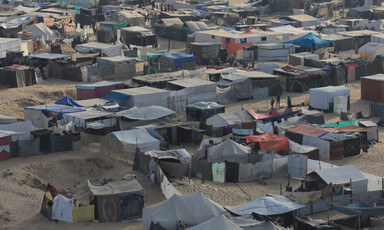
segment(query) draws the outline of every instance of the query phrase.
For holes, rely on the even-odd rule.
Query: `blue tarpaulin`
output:
[[[102,98],[100,99],[102,99],[115,102],[119,102],[127,100],[132,96],[128,95],[122,93],[111,91],[107,94],[107,95]]]
[[[83,107],[70,98],[66,96],[66,97],[63,98],[55,102],[54,104],[67,105],[77,107]]]
[[[81,108],[64,105],[56,104],[49,104],[45,105],[41,105],[26,107],[23,109],[28,110],[39,110],[45,115],[47,115],[47,112],[55,112],[59,114],[59,119],[61,119],[63,114],[68,113],[72,113],[81,112],[85,111],[85,110]]]
[[[175,53],[170,53],[166,55],[161,55],[167,58],[172,59],[174,62],[175,68],[177,69],[181,67],[187,62],[191,62],[196,60],[196,56],[183,53],[179,52],[173,52]]]
[[[330,43],[334,43],[334,41],[329,40],[325,40],[316,35],[312,33],[310,33],[302,37],[289,41],[284,42],[281,44],[292,44],[303,47],[308,48],[313,48],[314,45],[317,45]]]

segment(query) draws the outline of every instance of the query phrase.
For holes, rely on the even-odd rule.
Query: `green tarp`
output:
[[[322,124],[322,126],[329,127],[337,128],[344,127],[348,126],[353,125],[359,126],[359,122],[356,120],[351,120],[349,121],[343,121],[332,123]]]

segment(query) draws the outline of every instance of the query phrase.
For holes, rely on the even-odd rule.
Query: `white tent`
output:
[[[251,153],[251,149],[250,147],[239,144],[229,139],[228,139],[223,142],[217,145],[213,146],[208,149],[208,155],[207,157],[209,162],[216,163],[221,163],[225,161],[247,164],[249,160],[249,154]]]
[[[109,148],[119,148],[118,150],[125,153],[135,153],[137,147],[141,152],[153,150],[160,150],[160,141],[154,137],[145,129],[134,129],[132,130],[128,130],[113,132],[108,135],[109,144]]]
[[[187,228],[187,230],[242,230],[242,228],[238,227],[238,226],[228,219],[223,215],[220,215],[215,217],[210,220],[198,225],[194,226],[190,228]]]
[[[227,210],[237,215],[248,215],[254,213],[261,215],[267,216],[272,215],[278,215],[283,214],[305,207],[305,206],[296,203],[292,201],[285,197],[276,195],[272,196],[262,197],[245,204],[237,206],[230,207],[226,207]]]
[[[338,96],[350,97],[350,89],[344,86],[326,86],[328,87],[324,87],[309,89],[309,104],[312,108],[317,109],[326,110],[330,109],[329,104],[334,102],[334,98]]]
[[[250,117],[249,113],[245,110],[234,111],[236,112],[223,113],[217,114],[211,117],[206,120],[206,124],[215,128],[225,127],[238,124],[243,122],[255,120],[254,119],[251,115]]]
[[[147,106],[145,107],[139,107],[141,108],[136,107],[116,113],[116,116],[120,117],[124,117],[128,119],[135,120],[153,120],[173,115],[175,112],[167,108],[160,106]]]
[[[224,210],[222,206],[207,198],[201,193],[197,193],[190,195],[175,195],[167,200],[162,202],[143,209],[143,230],[149,230],[151,227],[151,225],[160,225],[163,229],[172,230],[176,230],[178,222],[181,221],[185,223],[197,225],[209,220],[216,216],[217,216],[224,212]]]
[[[43,39],[44,41],[48,40],[52,40],[51,41],[57,38],[57,37],[54,31],[53,31],[49,28],[43,23],[39,23],[25,30],[27,32],[31,32],[32,34],[32,38],[35,39]]]
[[[384,53],[384,44],[380,43],[369,42],[359,48],[359,53],[361,57],[366,59],[369,62],[373,62],[377,55],[383,55]]]

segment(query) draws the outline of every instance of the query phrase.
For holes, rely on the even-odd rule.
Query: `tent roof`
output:
[[[317,170],[313,173],[316,173],[323,180],[328,184],[332,183],[332,184],[336,185],[341,184],[345,184],[349,183],[352,178],[352,182],[357,181],[367,180],[363,174],[355,167],[355,166],[351,165],[349,166],[345,166],[334,168],[327,169]]]
[[[193,224],[199,224],[209,220],[214,217],[221,214],[224,210],[222,206],[218,204],[206,197],[201,193],[195,193],[197,194],[185,195],[174,195],[170,198],[162,202],[143,209],[143,230],[149,230],[151,223],[158,224],[162,227],[168,230],[176,230],[178,221],[182,221],[186,223]]]
[[[204,22],[194,21],[188,21],[183,24],[187,26],[188,26],[189,29],[194,32],[197,31],[209,30],[210,29]]]
[[[145,152],[145,155],[149,155],[151,158],[155,158],[161,160],[168,159],[172,159],[179,160],[182,164],[191,163],[192,158],[190,154],[184,149],[178,149],[176,150],[169,150],[165,151],[157,150],[153,150]]]
[[[167,108],[160,106],[145,106],[147,107],[143,107],[137,108],[139,107],[134,107],[130,109],[121,111],[115,114],[119,117],[124,117],[133,120],[153,120],[173,115],[175,112]]]
[[[83,84],[74,86],[79,89],[90,89],[92,90],[99,87],[106,87],[116,85],[125,84],[122,82],[117,82],[106,81],[102,81],[98,82],[89,84]]]
[[[377,74],[373,75],[364,77],[361,77],[361,79],[364,79],[376,81],[384,81],[384,74]]]
[[[29,55],[29,57],[41,59],[45,59],[49,60],[60,59],[65,58],[70,56],[71,55],[67,55],[52,53],[43,53],[39,54]]]
[[[238,227],[238,226],[228,219],[223,215],[219,215],[201,224],[188,228],[186,229],[189,230],[242,230],[242,228]]]
[[[310,31],[301,29],[302,28],[297,28],[290,25],[286,25],[284,26],[271,27],[267,29],[275,32],[288,33],[296,35],[302,35],[310,33]]]
[[[56,37],[54,31],[53,31],[47,26],[43,23],[38,23],[31,27],[25,30],[25,31],[30,32],[35,36],[40,36],[49,35],[51,39],[52,38]]]
[[[35,110],[48,111],[60,113],[72,113],[85,111],[85,110],[81,108],[64,105],[56,104],[49,104],[45,105],[41,105],[26,107],[23,109],[28,110]]]
[[[322,44],[333,43],[333,41],[329,40],[325,40],[316,35],[312,33],[310,33],[302,37],[289,41],[283,42],[283,44],[292,44],[308,48],[313,48],[313,45],[316,44]]]
[[[176,26],[180,27],[184,24],[183,23],[180,19],[181,18],[165,18],[161,19],[157,22],[155,23],[159,25],[164,24],[165,27],[169,27]]]
[[[246,110],[239,110],[239,111],[224,113],[217,114],[207,119],[206,123],[207,125],[211,125],[214,127],[224,127],[237,124],[243,122],[255,120]]]
[[[193,108],[202,110],[215,109],[221,108],[225,108],[225,106],[223,105],[221,105],[215,102],[198,102],[196,103],[187,105],[187,108]]]
[[[208,85],[215,85],[215,83],[210,81],[205,80],[198,78],[185,78],[187,79],[175,80],[170,82],[167,84],[179,86],[184,88],[195,87],[203,86]]]
[[[140,184],[135,178],[131,178],[130,180],[116,180],[108,182],[108,183],[101,186],[97,185],[93,185],[94,180],[88,180],[88,186],[92,194],[92,195],[97,196],[112,195],[121,194],[136,194],[144,196],[144,189]]]
[[[272,150],[276,151],[283,150],[289,150],[289,141],[287,137],[281,136],[274,134],[270,133],[266,133],[264,134],[252,136],[247,136],[246,139],[247,144],[255,142],[259,143],[261,149],[264,150]]]
[[[104,117],[108,116],[112,116],[114,114],[109,112],[104,111],[94,110],[86,110],[88,111],[84,111],[72,113],[67,113],[63,116],[69,116],[75,118],[87,120],[92,119]]]
[[[61,99],[55,102],[54,104],[68,105],[76,107],[83,107],[77,103],[69,97],[67,96],[66,96]]]
[[[134,129],[132,130],[126,130],[114,132],[111,133],[111,135],[113,135],[121,142],[127,143],[130,144],[135,144],[133,145],[144,143],[152,143],[159,142],[159,140],[155,138],[145,129]]]
[[[1,114],[0,115],[0,124],[7,124],[16,123],[17,121],[17,119],[12,117]]]
[[[226,139],[226,140],[218,144],[213,146],[208,149],[208,155],[207,157],[209,162],[217,163],[221,163],[225,161],[241,163],[247,164],[249,160],[249,154],[251,153],[251,149],[250,147],[239,144],[229,139]]]
[[[262,197],[245,204],[237,206],[230,207],[226,207],[227,210],[235,214],[240,215],[245,215],[254,213],[267,216],[272,215],[278,215],[286,213],[305,207],[305,206],[296,203],[283,196],[274,195],[272,196]]]
[[[303,135],[306,135],[315,137],[319,137],[329,132],[334,132],[338,131],[334,128],[328,127],[316,127],[308,125],[307,125],[300,124],[293,127],[286,130],[286,131]]]

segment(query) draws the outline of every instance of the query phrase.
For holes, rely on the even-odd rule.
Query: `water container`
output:
[[[342,112],[347,112],[348,108],[348,98],[343,96],[338,96],[334,98],[334,113],[340,114]]]

